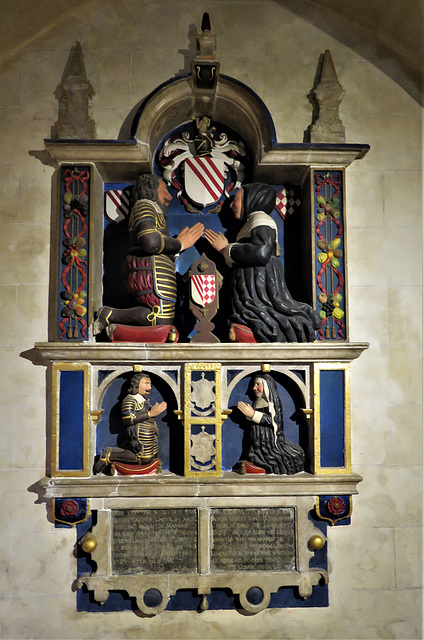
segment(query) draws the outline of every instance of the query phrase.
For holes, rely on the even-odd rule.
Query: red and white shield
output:
[[[185,190],[189,198],[198,205],[205,207],[217,202],[223,194],[227,168],[223,160],[207,156],[187,158],[184,163],[184,178]]]
[[[129,213],[129,195],[126,190],[118,189],[112,189],[107,191],[106,190],[105,205],[105,216],[112,222],[119,223],[127,217]]]
[[[216,292],[216,287],[215,274],[209,275],[195,275],[191,276],[191,295],[194,302],[203,307],[210,303],[214,300]]]
[[[277,193],[275,207],[282,218],[284,221],[287,213],[287,192],[285,187],[281,187],[283,188]]]

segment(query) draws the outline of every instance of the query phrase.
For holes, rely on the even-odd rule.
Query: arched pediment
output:
[[[250,149],[255,167],[275,142],[274,126],[269,112],[265,105],[256,94],[243,84],[225,76],[219,76],[213,97],[204,96],[205,110],[207,116],[211,111],[211,102],[213,101],[212,117],[216,121],[238,132]],[[133,125],[134,135],[144,155],[152,161],[157,148],[163,138],[176,127],[204,114],[198,109],[191,76],[168,83],[153,94],[146,102]]]

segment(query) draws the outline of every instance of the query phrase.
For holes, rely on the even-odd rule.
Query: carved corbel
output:
[[[204,13],[201,27],[202,33],[197,35],[197,47],[198,53],[192,65],[193,105],[194,116],[204,116],[213,117],[215,110],[216,89],[219,72],[219,62],[216,61],[215,53],[216,47],[216,35],[212,35],[210,21],[208,13]]]

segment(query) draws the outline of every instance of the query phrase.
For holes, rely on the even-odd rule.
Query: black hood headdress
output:
[[[276,198],[276,194],[274,189],[272,186],[261,183],[251,183],[243,187],[243,218],[245,219],[252,213],[256,211],[262,211],[268,214],[271,214],[275,206]]]

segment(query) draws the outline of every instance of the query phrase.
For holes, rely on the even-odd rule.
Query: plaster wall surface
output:
[[[57,6],[57,20],[29,38],[0,69],[0,174],[2,178],[0,274],[1,353],[0,430],[0,637],[5,638],[133,638],[156,639],[407,638],[422,638],[422,292],[422,109],[404,90],[369,61],[272,0],[188,2],[117,0],[92,1],[72,8],[55,2],[33,3],[28,0],[9,7],[7,19],[0,28],[19,32],[20,17]],[[79,39],[83,49],[87,74],[96,91],[92,112],[97,128],[97,138],[116,138],[130,111],[159,84],[188,71],[203,10],[210,13],[213,32],[217,34],[221,72],[248,84],[268,106],[276,126],[278,142],[301,142],[312,117],[308,96],[314,81],[319,56],[329,48],[346,94],[340,110],[348,142],[371,144],[370,153],[347,170],[347,206],[349,257],[350,340],[371,342],[370,349],[352,364],[352,469],[365,477],[356,496],[351,526],[329,529],[330,608],[267,610],[251,618],[233,611],[165,612],[154,618],[141,618],[130,612],[101,614],[78,613],[71,585],[75,577],[74,532],[54,529],[31,487],[44,476],[46,423],[45,370],[19,355],[38,341],[46,341],[52,167],[42,163],[44,143],[57,119],[56,92],[72,45]]]

